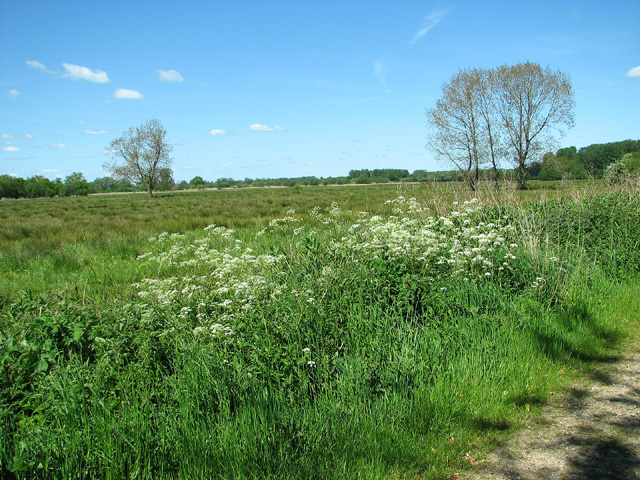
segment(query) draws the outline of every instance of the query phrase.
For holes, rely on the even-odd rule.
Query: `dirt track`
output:
[[[532,422],[527,428],[484,459],[476,462],[476,470],[456,478],[471,480],[485,480],[602,479],[631,480],[640,478],[640,341],[630,338],[622,348],[620,356],[610,358],[602,365],[592,371],[582,384],[574,385],[564,394],[555,396],[544,409],[541,418]]]

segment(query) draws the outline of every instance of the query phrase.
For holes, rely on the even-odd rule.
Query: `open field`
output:
[[[585,190],[599,192],[604,188],[601,183],[571,182],[533,182],[533,190],[520,192],[509,189],[496,193],[489,187],[474,193],[457,183],[431,184],[349,186],[188,191],[157,194],[152,201],[140,194],[103,194],[86,197],[45,198],[26,200],[5,200],[0,203],[0,271],[5,272],[0,283],[0,296],[12,295],[25,288],[37,293],[63,288],[82,289],[86,295],[93,285],[99,290],[91,295],[102,295],[106,287],[129,285],[135,273],[131,260],[144,251],[147,237],[166,231],[170,233],[194,231],[211,224],[228,227],[251,235],[274,218],[284,216],[289,209],[294,209],[304,217],[315,207],[326,208],[336,201],[343,210],[380,212],[386,200],[402,195],[416,198],[434,213],[447,212],[454,201],[462,202],[476,197],[485,203],[506,205],[559,196],[581,197]]]
[[[603,357],[633,320],[607,301],[622,282],[636,284],[640,260],[640,196],[632,192],[603,193],[602,184],[556,182],[523,192],[482,190],[473,194],[457,184],[384,185],[204,191],[163,194],[151,199],[137,194],[8,201],[0,202],[0,408],[0,465],[4,477],[28,478],[442,478],[451,475],[536,411],[570,373]]]

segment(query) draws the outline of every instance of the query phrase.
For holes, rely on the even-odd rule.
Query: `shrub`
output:
[[[625,184],[636,183],[640,186],[640,154],[636,153],[627,153],[619,160],[610,164],[605,168],[604,175],[605,180],[609,185],[618,184]]]

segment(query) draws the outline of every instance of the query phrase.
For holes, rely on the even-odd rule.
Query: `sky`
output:
[[[461,68],[487,68],[530,61],[571,76],[576,102],[576,124],[557,145],[579,147],[640,137],[640,0],[433,1],[331,0],[208,1],[182,0],[72,1],[0,0],[0,173],[26,178],[38,174],[55,180],[79,171],[89,180],[109,175],[102,166],[108,159],[108,144],[124,132],[151,119],[158,119],[168,131],[167,141],[173,145],[173,168],[176,181],[202,176],[205,180],[315,176],[346,176],[351,169],[397,168],[434,171],[450,168],[437,162],[425,146],[427,132],[425,109],[434,106],[444,86]]]

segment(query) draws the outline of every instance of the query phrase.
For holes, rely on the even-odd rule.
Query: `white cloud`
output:
[[[8,147],[4,147],[3,150],[5,152],[16,152],[20,151],[20,148],[11,146],[6,146]]]
[[[38,61],[32,60],[27,60],[26,63],[27,67],[41,71],[48,74],[56,74],[57,72],[49,70],[45,65]]]
[[[6,139],[11,139],[15,138],[15,136],[10,134],[4,134],[4,132],[1,136],[1,138]]]
[[[34,137],[30,134],[25,134],[21,136],[21,138],[26,140],[30,140]]]
[[[270,132],[275,131],[285,131],[287,127],[282,127],[278,126],[270,127],[265,125],[257,124],[258,123],[250,125],[249,129],[252,131]]]
[[[76,80],[85,80],[94,83],[107,83],[111,80],[108,77],[107,73],[101,70],[93,71],[86,67],[72,64],[62,63],[67,73],[62,76]]]
[[[626,75],[629,77],[634,78],[640,78],[640,66],[637,66],[629,70]]]
[[[20,91],[13,89],[10,89],[8,93],[10,97],[17,98],[21,93]]]
[[[143,98],[143,95],[139,92],[134,90],[122,89],[116,89],[113,96],[118,99],[123,99],[138,100]]]
[[[213,129],[212,131],[211,129],[210,135],[225,135],[228,133],[224,130],[220,129]]]
[[[68,149],[73,148],[72,146],[62,143],[58,143],[60,144],[50,144],[48,145],[52,148],[59,149]]]
[[[386,74],[388,70],[388,69],[384,64],[382,60],[377,60],[373,62],[374,72],[374,74],[383,85],[386,83]]]
[[[449,12],[449,9],[438,9],[433,11],[428,15],[424,18],[423,26],[413,37],[409,43],[415,43],[421,39],[424,36],[439,23],[440,23]]]
[[[158,70],[158,79],[162,81],[180,83],[184,81],[184,79],[178,71],[174,70]]]
[[[44,173],[55,173],[60,171],[57,169],[53,169],[49,168],[51,169],[43,169],[39,172]]]
[[[110,133],[106,130],[92,130],[88,129],[83,133],[90,135],[98,135]]]

